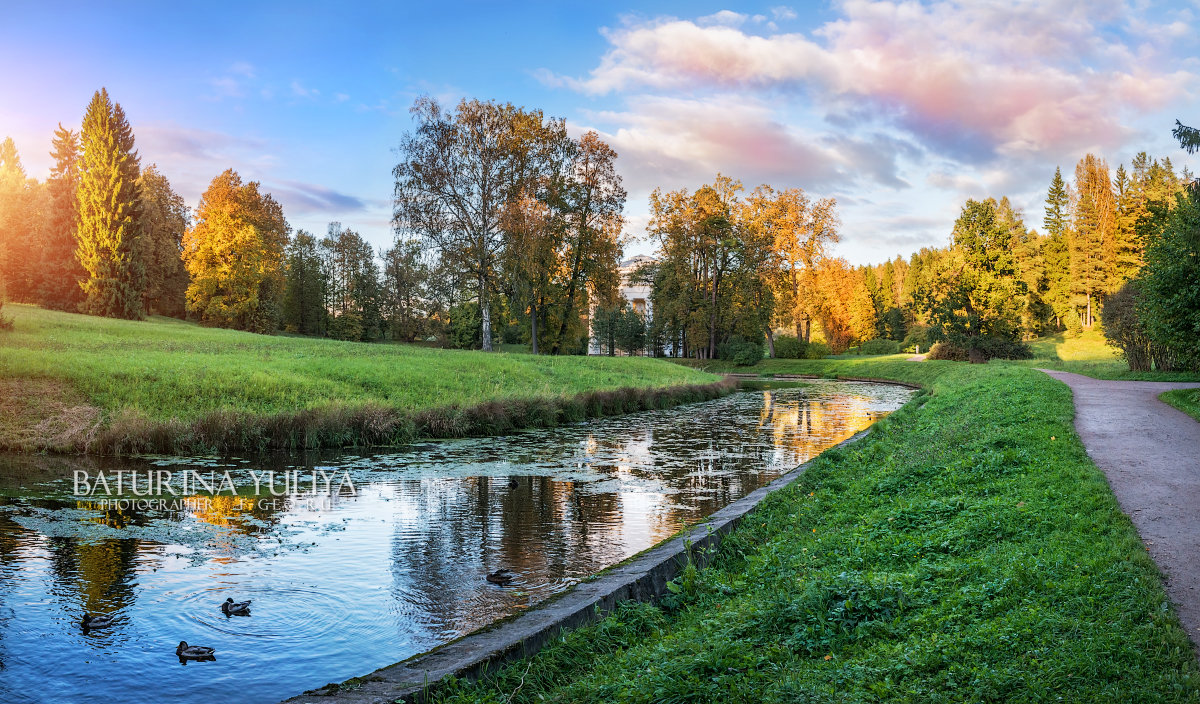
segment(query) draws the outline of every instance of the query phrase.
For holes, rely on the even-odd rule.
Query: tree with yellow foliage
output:
[[[272,334],[278,326],[281,297],[284,289],[284,251],[288,242],[289,228],[280,205],[270,194],[261,193],[258,181],[243,184],[240,175],[230,169],[215,178],[202,196],[194,225],[186,233],[183,242],[183,259],[191,280],[187,290],[187,308],[206,324]]]

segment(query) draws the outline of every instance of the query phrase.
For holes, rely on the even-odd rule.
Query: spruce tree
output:
[[[1049,188],[1046,200],[1045,215],[1043,222],[1048,236],[1043,249],[1046,283],[1046,300],[1053,310],[1057,325],[1061,328],[1061,321],[1070,308],[1070,274],[1068,244],[1066,240],[1067,230],[1067,209],[1069,205],[1069,195],[1059,167],[1056,167],[1056,171]]]
[[[63,127],[60,122],[54,134],[51,155],[54,161],[46,188],[41,224],[42,262],[37,297],[42,306],[60,310],[76,311],[84,298],[80,285],[86,275],[76,256],[76,229],[78,225],[78,208],[77,193],[79,178],[79,133]]]
[[[1044,224],[1047,234],[1053,237],[1062,235],[1066,229],[1067,218],[1066,211],[1069,201],[1065,183],[1062,176],[1060,167],[1056,167],[1056,171],[1048,191],[1046,202]]]
[[[190,222],[190,213],[181,196],[174,191],[168,179],[152,163],[140,176],[141,257],[144,273],[144,307],[147,312],[175,317],[184,317],[186,310],[186,294],[189,278],[181,256],[183,236]]]
[[[133,150],[133,135],[122,109],[111,101],[104,88],[96,92],[85,113],[81,135],[80,180],[77,195],[79,218],[77,233],[77,256],[87,276],[81,285],[85,295],[83,310],[94,315],[138,319],[142,317],[143,271],[139,238],[138,156]]]

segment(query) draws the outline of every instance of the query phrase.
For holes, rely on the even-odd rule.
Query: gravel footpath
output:
[[[1070,373],[1042,370],[1071,387],[1076,410],[1075,427],[1092,459],[1103,470],[1124,512],[1130,516],[1153,559],[1164,574],[1166,589],[1194,646],[1200,641],[1200,422],[1156,398],[1165,391],[1183,388],[1200,388],[1200,383],[1105,381]]]

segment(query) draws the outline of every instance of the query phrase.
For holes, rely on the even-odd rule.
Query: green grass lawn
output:
[[[1132,372],[1115,348],[1107,345],[1101,332],[1097,330],[1085,330],[1081,335],[1074,337],[1058,334],[1037,339],[1028,343],[1034,354],[1034,359],[1017,361],[995,360],[990,364],[1006,364],[1071,372],[1100,379],[1166,381],[1200,381],[1200,372]],[[904,369],[902,365],[913,355],[909,354],[866,356],[849,355],[831,356],[821,360],[801,360],[767,359],[752,367],[736,367],[720,360],[706,361],[689,360],[682,363],[704,370],[724,373],[733,372],[770,374],[781,373],[807,373],[833,376],[836,368],[838,374],[872,376],[865,369],[877,369],[873,374],[920,383],[926,374]]]
[[[1200,389],[1181,389],[1163,393],[1158,397],[1163,401],[1200,421]]]
[[[1069,337],[1062,333],[1033,340],[1029,344],[1035,355],[1034,359],[1007,363],[1076,373],[1100,379],[1121,380],[1178,381],[1200,380],[1200,372],[1135,372],[1130,370],[1117,349],[1107,345],[1102,333],[1097,330],[1085,330],[1078,337]]]
[[[28,413],[56,397],[63,408],[91,405],[108,421],[123,414],[152,422],[192,422],[226,412],[261,417],[338,406],[372,405],[414,411],[511,399],[559,398],[589,392],[633,387],[656,388],[713,382],[717,377],[659,360],[643,358],[557,357],[431,349],[418,346],[352,343],[301,337],[269,336],[211,328],[165,318],[134,322],[49,311],[30,306],[14,305],[4,308],[15,320],[15,330],[0,334],[0,380],[9,394],[9,403]],[[25,404],[15,399],[24,390]]]
[[[452,686],[438,696],[442,702],[1050,702],[1200,702],[1200,671],[1190,643],[1166,599],[1155,566],[1074,432],[1070,389],[1042,373],[1017,365],[895,362],[883,360],[789,362],[795,371],[862,376],[894,376],[926,384],[928,392],[877,425],[863,442],[823,454],[794,485],[769,497],[722,545],[709,568],[685,570],[661,604],[626,604],[614,616],[565,636],[532,658],[499,669],[483,684]]]

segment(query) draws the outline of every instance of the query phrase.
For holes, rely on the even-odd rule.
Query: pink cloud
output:
[[[1136,24],[1123,3],[1105,0],[1084,4],[1069,2],[942,2],[931,4],[853,0],[838,5],[844,16],[809,35],[795,33],[759,35],[736,25],[669,19],[632,24],[604,32],[612,46],[587,79],[557,79],[584,92],[599,94],[639,87],[686,90],[705,89],[804,90],[833,112],[867,110],[893,120],[930,145],[946,150],[997,153],[1013,156],[1049,150],[1061,153],[1086,148],[1106,149],[1121,145],[1132,133],[1122,124],[1125,115],[1157,109],[1187,90],[1196,77],[1184,71],[1168,72],[1152,41],[1131,34],[1123,40],[1111,28]]]
[[[620,154],[623,174],[631,191],[647,191],[656,186],[673,188],[705,181],[719,171],[754,185],[766,181],[806,184],[824,184],[843,179],[847,159],[841,151],[807,135],[798,134],[776,120],[767,106],[739,97],[720,97],[703,100],[642,96],[631,101],[631,110],[622,112],[603,112],[592,115],[597,122],[620,125],[611,131],[596,129]]]

